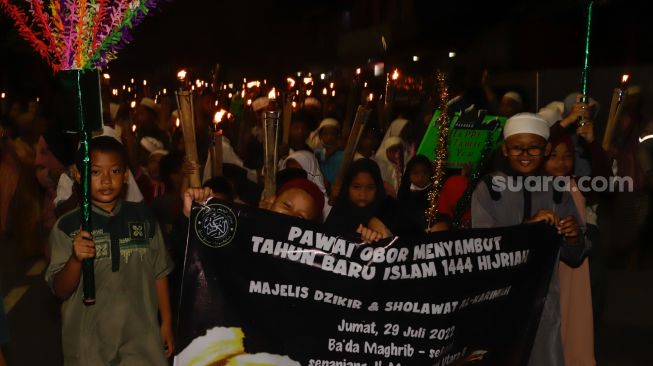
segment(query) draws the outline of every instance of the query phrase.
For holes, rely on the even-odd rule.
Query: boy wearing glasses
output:
[[[589,249],[589,241],[583,238],[584,229],[579,226],[578,214],[571,196],[567,191],[557,191],[553,185],[535,185],[528,184],[529,179],[534,180],[543,175],[544,158],[551,153],[551,146],[548,142],[549,134],[549,125],[543,118],[531,113],[521,113],[509,118],[504,127],[502,153],[507,163],[503,171],[494,172],[476,187],[472,197],[472,227],[477,228],[501,227],[529,223],[544,222],[556,228],[561,237],[560,259],[571,266],[575,267],[581,264]],[[558,271],[555,267],[529,361],[529,366],[542,365],[551,366],[564,365],[560,327],[560,308]],[[508,184],[496,184],[501,181]]]

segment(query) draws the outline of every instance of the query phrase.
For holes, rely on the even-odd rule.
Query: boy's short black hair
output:
[[[231,184],[227,178],[220,176],[216,176],[206,181],[203,185],[203,187],[207,187],[211,189],[214,193],[219,194],[223,194],[228,200],[232,201],[234,198],[233,189]]]
[[[123,167],[127,167],[128,161],[128,156],[127,151],[123,144],[114,138],[109,136],[97,136],[99,137],[92,138],[89,142],[89,157],[92,155],[93,151],[112,152],[120,156],[122,163]],[[81,145],[77,152],[77,156],[76,163],[77,167],[80,172],[82,171],[83,159],[84,158],[82,150]]]

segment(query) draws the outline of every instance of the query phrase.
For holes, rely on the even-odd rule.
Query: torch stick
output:
[[[364,130],[364,127],[368,120],[371,114],[371,110],[362,105],[359,105],[351,130],[339,169],[338,173],[334,182],[331,201],[333,201],[341,187],[342,183],[356,152],[357,146]]]
[[[359,89],[359,82],[358,80],[360,71],[357,69],[356,76],[352,82],[347,99],[345,114],[345,118],[343,126],[343,132],[346,136],[351,129],[354,118],[354,113],[355,107],[358,102],[357,99],[360,98]]]
[[[282,140],[283,144],[287,146],[289,143],[289,133],[292,116],[292,93],[290,92],[285,95],[283,107],[282,118],[283,138]]]
[[[181,89],[175,92],[184,140],[187,159],[196,163],[199,163],[196,140],[195,127],[195,114],[193,100],[193,95],[191,91]],[[199,170],[190,175],[190,187],[195,188],[201,187],[201,180]]]
[[[262,201],[268,201],[276,192],[276,177],[278,157],[278,139],[279,127],[280,111],[276,110],[268,110],[264,112],[263,125],[264,123],[264,166],[265,170],[264,189],[262,195]]]
[[[625,90],[629,75],[622,75],[622,82],[620,87],[614,88],[612,100],[607,122],[606,129],[602,143],[602,148],[607,152],[610,148],[615,128],[621,115],[622,107],[626,97]]]
[[[581,80],[581,88],[583,96],[580,101],[588,104],[589,98],[587,95],[587,82],[589,67],[589,56],[590,54],[589,49],[591,30],[591,24],[594,1],[590,1],[588,5],[587,12],[587,21],[585,42],[584,55],[584,63],[582,71]],[[578,122],[582,127],[583,121],[582,123],[583,118],[579,116]]]
[[[223,175],[223,163],[222,140],[222,132],[219,126],[223,119],[227,113],[225,110],[222,109],[215,114],[213,123],[211,127],[212,137],[212,141],[210,153],[211,155],[211,161],[212,177],[221,176]]]

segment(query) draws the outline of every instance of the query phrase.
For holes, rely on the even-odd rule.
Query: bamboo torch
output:
[[[278,146],[279,128],[280,112],[277,108],[276,103],[276,90],[273,88],[268,95],[269,101],[268,109],[264,113],[263,121],[264,133],[264,167],[265,171],[264,188],[262,195],[262,201],[267,201],[276,194],[276,177],[278,157]]]
[[[215,114],[212,126],[212,141],[210,153],[211,153],[211,159],[212,177],[221,176],[223,175],[223,164],[222,141],[222,131],[219,125],[223,122],[224,118],[226,118],[227,112],[223,108]]]
[[[626,91],[629,75],[623,75],[620,86],[614,89],[609,113],[607,122],[606,129],[602,143],[602,148],[607,152],[610,148],[615,128],[621,115],[623,105],[626,98]]]
[[[187,159],[196,163],[199,163],[196,140],[195,127],[195,114],[193,100],[193,93],[185,88],[187,72],[185,70],[181,70],[177,75],[180,85],[179,90],[175,92],[184,140]],[[195,188],[201,187],[201,180],[199,170],[190,176],[190,187]]]
[[[335,180],[332,191],[331,198],[332,204],[338,194],[345,176],[353,160],[361,136],[364,130],[364,127],[368,120],[371,114],[371,110],[365,106],[359,105],[348,139],[338,173]]]

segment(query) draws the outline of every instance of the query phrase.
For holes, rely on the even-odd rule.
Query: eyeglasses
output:
[[[541,156],[544,154],[544,147],[536,146],[532,147],[524,148],[516,147],[512,147],[508,149],[508,152],[510,156],[521,156],[525,151],[528,156],[534,157]]]

